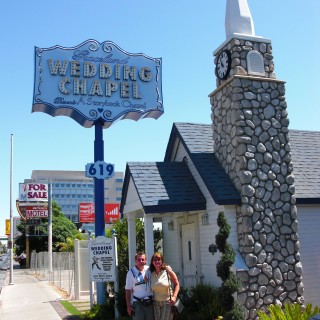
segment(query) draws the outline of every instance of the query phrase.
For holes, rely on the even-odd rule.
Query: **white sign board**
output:
[[[89,261],[90,277],[91,281],[102,282],[111,282],[116,281],[115,272],[115,243],[114,239],[103,237],[105,236],[99,236],[89,242]]]
[[[19,186],[19,201],[26,202],[35,202],[48,201],[48,184],[34,183],[29,183],[23,184],[25,183],[20,183]]]

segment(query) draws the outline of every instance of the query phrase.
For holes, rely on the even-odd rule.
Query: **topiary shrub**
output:
[[[224,320],[245,320],[245,313],[243,308],[234,299],[233,294],[239,290],[241,282],[235,274],[231,270],[232,265],[234,264],[235,258],[235,253],[231,245],[227,241],[230,231],[230,226],[227,221],[225,217],[224,212],[219,212],[217,220],[217,223],[219,227],[219,231],[216,237],[216,243],[218,250],[222,253],[221,257],[216,266],[217,275],[221,278],[222,284],[219,290],[219,295],[222,308],[225,310],[223,317]]]

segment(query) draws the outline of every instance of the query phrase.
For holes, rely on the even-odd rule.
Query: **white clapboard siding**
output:
[[[315,206],[302,206],[298,205],[298,220],[299,224],[298,233],[300,241],[300,246],[301,261],[303,269],[303,273],[304,293],[305,303],[311,303],[315,306],[316,305],[320,306],[320,208]]]
[[[217,205],[213,200],[209,192],[197,171],[194,165],[188,156],[182,144],[180,144],[174,161],[182,161],[186,156],[189,169],[203,194],[206,199],[206,203],[209,225],[202,225],[202,214],[206,213],[204,212],[198,214],[199,236],[200,262],[201,270],[199,267],[199,271],[203,276],[203,282],[211,284],[215,286],[219,286],[221,282],[220,278],[217,277],[216,272],[216,265],[220,257],[220,253],[218,252],[212,256],[208,249],[210,244],[215,244],[215,236],[218,232],[219,228],[217,225],[217,218],[220,211],[224,211],[226,217],[231,227],[230,235],[228,239],[234,249],[238,248],[237,226],[236,213],[236,206],[228,206],[226,207]]]

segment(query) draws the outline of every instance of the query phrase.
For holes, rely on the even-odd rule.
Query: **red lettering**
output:
[[[28,192],[28,198],[31,199],[36,198],[40,198],[47,199],[47,192]]]
[[[43,184],[28,184],[29,188],[29,191],[33,190],[38,191],[38,190],[43,191],[47,189],[44,187],[47,187]]]

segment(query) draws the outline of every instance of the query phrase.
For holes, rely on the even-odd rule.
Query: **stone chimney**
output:
[[[275,79],[271,40],[256,36],[252,33],[245,35],[240,29],[237,33],[234,24],[231,32],[227,33],[227,40],[214,52],[216,65],[225,69],[227,74],[217,72],[217,88],[210,96],[215,155],[235,185],[241,196],[241,205],[237,209],[237,213],[239,250],[249,270],[238,273],[242,281],[242,287],[238,295],[238,300],[248,311],[248,319],[258,319],[256,310],[266,310],[269,304],[303,303],[302,266],[300,262],[297,214],[294,180],[288,129],[289,124],[284,81]],[[226,19],[232,19],[232,14],[241,14],[240,6],[247,5],[246,0],[227,0],[227,10]],[[249,7],[245,11],[247,21],[253,18],[248,17]],[[242,21],[240,16],[234,17],[234,21]],[[226,26],[230,25],[226,20]],[[229,62],[229,68],[225,67]]]

